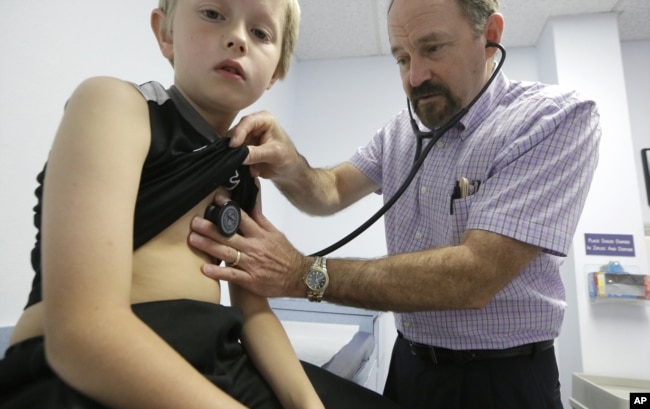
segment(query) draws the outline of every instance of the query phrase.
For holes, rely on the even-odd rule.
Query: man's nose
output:
[[[415,57],[411,59],[409,69],[408,76],[411,87],[416,87],[427,81],[429,81],[432,77],[432,73],[429,66],[420,58]]]

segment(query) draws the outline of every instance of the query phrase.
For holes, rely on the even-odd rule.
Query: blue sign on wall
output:
[[[592,255],[615,256],[624,257],[635,257],[634,239],[632,235],[595,234],[585,234],[586,255]]]

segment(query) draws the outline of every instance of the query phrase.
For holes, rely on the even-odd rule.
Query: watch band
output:
[[[305,283],[307,290],[307,297],[310,302],[321,302],[325,291],[329,283],[329,279],[327,271],[326,261],[325,257],[316,256],[315,259],[306,276],[315,271],[319,271],[323,273],[325,277],[326,281],[324,287],[318,290],[315,290],[309,287],[306,281]]]
[[[324,292],[319,292],[307,289],[307,297],[310,302],[318,302],[318,303],[322,301],[323,295]]]
[[[317,268],[319,268],[326,272],[327,271],[326,262],[326,258],[321,256],[315,256],[315,259],[313,264],[312,265],[312,269],[316,267]]]

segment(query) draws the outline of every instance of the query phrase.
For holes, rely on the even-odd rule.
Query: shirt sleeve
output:
[[[385,175],[401,174],[410,169],[404,165],[409,164],[413,156],[414,139],[404,138],[404,134],[410,135],[410,128],[405,130],[405,124],[409,123],[403,119],[406,115],[406,109],[394,117],[385,125],[377,131],[368,144],[358,149],[348,161],[380,187],[375,193],[383,194],[385,189]]]
[[[571,245],[574,233],[589,190],[598,158],[598,146],[601,133],[598,113],[594,102],[581,100],[571,94],[562,98],[540,100],[528,114],[532,116],[526,119],[527,126],[507,144],[496,158],[472,205],[467,228],[492,231],[543,248],[545,252],[565,257]]]

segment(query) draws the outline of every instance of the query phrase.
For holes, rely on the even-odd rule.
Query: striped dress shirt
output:
[[[408,340],[453,349],[500,349],[555,338],[559,333],[566,305],[564,287],[560,278],[559,267],[570,246],[589,188],[597,161],[600,135],[599,117],[595,103],[558,86],[527,82],[511,81],[500,72],[486,92],[456,126],[439,139],[410,186],[385,217],[385,233],[389,255],[439,247],[459,245],[466,229],[476,229],[489,231],[540,247],[544,250],[524,271],[497,294],[485,308],[478,310],[445,310],[395,314],[396,327]],[[415,154],[416,138],[410,126],[408,114],[405,109],[376,133],[370,143],[356,152],[349,161],[378,185],[385,201],[398,189],[409,173]],[[451,200],[455,183],[460,177],[474,183],[467,197]],[[426,128],[418,121],[421,130]]]

